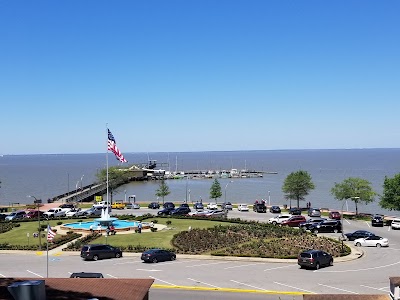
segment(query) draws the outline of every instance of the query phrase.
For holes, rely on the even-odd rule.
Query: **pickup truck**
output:
[[[61,208],[52,208],[45,212],[44,212],[43,216],[46,218],[50,219],[51,218],[66,217],[66,211]]]

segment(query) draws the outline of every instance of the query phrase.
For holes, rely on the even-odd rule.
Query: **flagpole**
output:
[[[106,208],[107,214],[109,213],[108,208],[109,210],[109,201],[108,197],[109,193],[109,175],[108,168],[109,170],[108,157],[108,123],[106,123],[107,133],[107,140],[106,163],[106,203],[107,207]]]
[[[48,247],[49,239],[48,240],[49,236],[48,237],[49,233],[49,221],[47,218],[47,234],[46,238],[47,244],[46,249],[47,249],[46,253],[47,251],[47,257],[46,262],[47,260],[46,267],[46,276],[48,279],[49,267],[49,262],[48,255],[49,251]]]

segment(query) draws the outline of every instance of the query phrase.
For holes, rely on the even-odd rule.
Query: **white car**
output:
[[[248,205],[246,204],[238,204],[238,209],[237,207],[238,211],[249,211]]]
[[[391,229],[400,229],[400,219],[394,219],[391,224]]]
[[[66,211],[66,216],[69,217],[77,217],[82,216],[84,215],[84,211],[80,208],[74,208],[72,209],[67,212]]]
[[[283,221],[287,220],[293,216],[290,214],[281,214],[277,216],[269,219],[268,222],[269,224],[278,225],[282,223]]]
[[[61,208],[52,208],[43,214],[45,218],[51,218],[64,217],[66,216],[66,212]]]
[[[215,203],[210,203],[207,205],[207,209],[210,210],[217,210],[218,209],[218,205]]]
[[[381,236],[377,236],[373,235],[375,236],[370,236],[365,238],[361,238],[354,240],[354,245],[359,247],[362,246],[366,246],[379,247],[377,248],[383,247],[387,247],[389,246],[389,242],[387,238],[379,237]]]

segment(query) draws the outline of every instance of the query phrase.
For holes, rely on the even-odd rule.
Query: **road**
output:
[[[365,254],[361,258],[346,262],[335,263],[332,267],[322,268],[318,270],[308,270],[300,269],[295,261],[291,260],[274,263],[267,260],[260,262],[249,260],[242,260],[232,261],[221,258],[215,259],[198,259],[191,257],[177,257],[177,261],[154,264],[143,264],[138,255],[126,255],[119,259],[115,259],[96,261],[83,261],[79,258],[78,253],[62,253],[58,255],[49,257],[49,277],[67,278],[72,272],[101,272],[105,277],[114,278],[155,278],[155,283],[150,294],[152,299],[204,299],[209,298],[212,292],[212,299],[268,299],[302,299],[301,293],[331,294],[335,293],[356,294],[389,294],[389,276],[398,276],[398,271],[400,264],[400,231],[393,231],[386,227],[377,227],[371,228],[369,222],[344,220],[345,232],[351,232],[358,229],[365,229],[388,238],[391,246],[387,248],[362,248]],[[0,277],[46,277],[46,255],[31,254],[0,254]],[[247,219],[267,220],[272,214],[259,214],[252,212],[231,212],[230,217],[238,216]],[[331,237],[339,238],[340,234],[326,234]],[[233,291],[240,288],[241,293]],[[141,209],[140,214],[148,211]]]

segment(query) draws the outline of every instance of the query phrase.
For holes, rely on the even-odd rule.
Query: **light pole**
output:
[[[229,184],[229,183],[233,183],[233,181],[229,181],[226,185],[225,188],[224,203],[226,203],[226,191]]]
[[[269,200],[271,200],[270,197],[270,191],[268,191],[268,205],[270,206],[271,205],[271,201]]]
[[[39,206],[42,202],[42,200],[41,199],[37,199],[35,196],[29,195],[28,197],[36,199],[34,201],[34,202],[37,206],[38,220],[38,224],[39,228],[38,226],[39,238],[39,250],[41,250],[41,230],[40,215]]]
[[[82,181],[84,176],[84,175],[82,175],[80,181],[81,192],[83,189]]]

